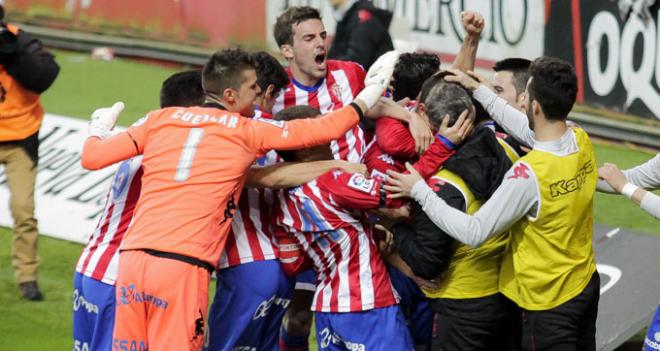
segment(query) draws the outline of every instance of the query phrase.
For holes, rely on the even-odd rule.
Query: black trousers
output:
[[[595,337],[596,333],[596,323],[600,293],[600,280],[598,272],[595,272],[585,289],[576,297],[550,310],[538,311],[522,310],[522,349],[526,351],[596,351]]]
[[[470,299],[431,299],[431,307],[435,313],[432,340],[432,351],[475,351],[479,350],[498,351],[507,351],[516,350],[520,342],[520,309],[511,300],[498,293],[487,297]]]

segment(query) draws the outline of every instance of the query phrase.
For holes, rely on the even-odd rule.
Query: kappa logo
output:
[[[573,178],[565,180],[561,180],[550,185],[550,190],[552,198],[564,195],[579,190],[581,190],[587,179],[587,175],[593,172],[594,168],[590,160],[584,166],[580,168],[576,175]]]
[[[527,165],[523,163],[519,163],[513,170],[513,175],[509,176],[508,179],[516,179],[521,178],[526,179],[530,178],[528,173],[529,169]]]
[[[384,154],[386,153],[380,155],[376,158],[390,165],[394,165],[394,161],[392,157],[388,154]]]

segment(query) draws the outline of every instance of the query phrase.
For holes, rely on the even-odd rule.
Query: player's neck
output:
[[[543,119],[536,122],[534,130],[535,134],[534,138],[538,141],[543,142],[555,141],[561,139],[566,132],[568,128],[565,121],[555,120],[547,120]]]
[[[296,82],[306,87],[313,87],[317,85],[322,78],[317,78],[307,74],[298,68],[298,66],[292,63],[290,66],[292,76],[295,81]]]

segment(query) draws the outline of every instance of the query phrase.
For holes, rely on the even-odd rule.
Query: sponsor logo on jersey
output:
[[[332,332],[326,327],[319,332],[320,346],[323,349],[328,348],[329,344],[338,345],[343,345],[347,350],[354,351],[366,351],[366,346],[360,343],[348,341],[342,339],[336,333]]]
[[[143,340],[127,340],[113,339],[113,351],[148,351],[147,343]]]
[[[283,310],[288,307],[290,303],[290,299],[287,299],[276,296],[273,296],[269,299],[261,302],[255,311],[253,315],[253,320],[257,320],[257,319],[266,317],[273,306],[281,306]]]
[[[552,198],[556,197],[568,194],[568,193],[581,190],[586,181],[587,175],[593,172],[594,168],[590,160],[589,159],[584,166],[580,168],[576,175],[570,179],[561,180],[557,182],[550,185],[550,190]]]
[[[78,289],[74,289],[73,296],[73,311],[77,311],[81,308],[85,309],[89,313],[93,313],[98,314],[99,310],[98,306],[86,300],[82,294],[81,295]]]
[[[513,175],[509,176],[508,179],[519,179],[517,178],[528,179],[529,177],[529,169],[527,165],[523,163],[519,163],[514,169],[513,171]]]
[[[132,284],[126,287],[119,287],[121,294],[120,298],[118,302],[121,305],[127,305],[133,303],[148,303],[153,305],[154,307],[166,309],[168,306],[168,302],[165,300],[160,298],[153,295],[147,294],[143,292],[139,292],[135,291],[135,286],[136,285]]]

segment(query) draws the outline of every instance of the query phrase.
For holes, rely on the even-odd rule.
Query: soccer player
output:
[[[512,350],[515,343],[511,328],[519,319],[516,306],[498,292],[498,282],[500,261],[509,236],[498,236],[477,249],[458,243],[433,224],[424,213],[419,205],[414,204],[412,210],[413,220],[411,225],[405,223],[397,224],[394,228],[396,246],[399,254],[417,276],[435,283],[436,286],[424,288],[424,293],[429,297],[431,306],[435,314],[433,321],[433,335],[432,350]],[[436,194],[450,206],[466,213],[474,213],[484,201],[488,199],[499,185],[512,163],[495,134],[482,124],[472,134],[427,182]],[[444,82],[442,73],[425,81],[420,101],[434,126],[438,126],[447,119],[452,123],[463,113],[474,114],[473,102],[467,91],[457,84]]]
[[[227,49],[214,54],[204,67],[202,80],[207,103],[203,107],[171,108],[150,112],[142,122],[117,135],[107,137],[118,116],[111,114],[92,120],[90,137],[84,144],[81,162],[86,169],[98,169],[139,154],[143,155],[142,191],[135,210],[135,218],[122,243],[120,266],[117,278],[117,303],[113,347],[190,350],[198,350],[202,347],[209,276],[218,262],[247,171],[258,155],[274,148],[293,148],[310,146],[327,142],[341,135],[359,120],[359,115],[375,104],[389,82],[398,53],[394,52],[384,55],[365,82],[367,86],[351,105],[326,117],[314,120],[279,123],[248,119],[240,116],[252,114],[255,97],[259,93],[254,62],[250,55],[239,49]]]
[[[294,175],[290,172],[286,183],[273,184],[269,187],[246,187],[242,192],[223,254],[220,259],[215,296],[209,314],[209,340],[206,350],[232,350],[238,348],[265,350],[276,349],[282,317],[291,299],[290,281],[282,271],[278,260],[279,253],[274,240],[269,217],[272,209],[273,195],[271,188],[296,186],[306,182],[334,168],[345,168],[358,166],[349,164],[345,161],[333,160],[304,165],[293,169]],[[278,92],[289,83],[287,74],[277,60],[266,52],[259,52],[252,54],[256,62],[257,83],[262,91],[256,99],[255,117],[271,119],[270,113]],[[251,168],[273,165],[280,160],[275,151],[271,150],[256,161],[256,165]],[[229,319],[232,323],[227,325]]]
[[[445,80],[458,82],[474,93],[474,97],[483,105],[495,121],[516,137],[533,145],[533,150],[514,164],[500,186],[478,211],[468,215],[448,205],[416,174],[404,175],[389,173],[393,186],[387,190],[411,195],[439,228],[457,240],[471,246],[479,246],[495,235],[511,230],[510,242],[504,255],[499,280],[500,292],[523,309],[522,330],[522,348],[527,350],[563,349],[572,350],[595,350],[595,334],[599,295],[599,281],[592,244],[593,218],[593,197],[598,179],[594,151],[588,136],[584,130],[567,126],[566,118],[574,103],[577,90],[577,79],[571,64],[555,58],[541,57],[532,62],[526,93],[527,115],[510,106],[493,92],[463,72],[453,71],[456,76],[447,76]]]
[[[526,107],[524,106],[525,98],[524,94],[529,76],[529,67],[532,61],[522,58],[509,58],[496,62],[493,67],[494,73],[491,83],[496,94],[507,102],[511,106],[521,111],[525,111]]]
[[[660,197],[646,190],[660,189],[660,154],[657,154],[655,157],[643,164],[627,170],[622,171],[614,164],[607,163],[599,169],[599,176],[602,180],[599,181],[597,189],[604,192],[616,192],[624,195],[630,199],[644,210],[657,219],[660,219]],[[660,340],[657,335],[660,335],[660,305],[659,305],[654,316],[651,321],[645,340],[644,351],[660,350]]]
[[[122,162],[119,166],[107,195],[106,203],[98,224],[88,241],[78,261],[74,275],[73,306],[73,336],[75,349],[96,350],[110,350],[112,346],[112,333],[115,317],[115,286],[117,275],[120,244],[132,220],[136,204],[140,194],[142,169],[141,164],[141,155]],[[160,108],[176,106],[200,106],[204,100],[200,71],[186,71],[174,74],[163,82],[160,93]]]

